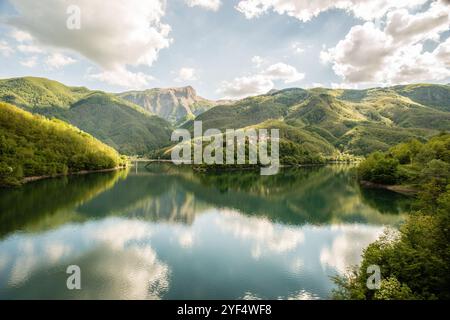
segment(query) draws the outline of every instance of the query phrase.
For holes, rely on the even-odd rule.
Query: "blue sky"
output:
[[[98,0],[44,0],[40,1],[18,0],[0,0],[0,77],[5,78],[30,75],[51,78],[69,85],[80,85],[95,89],[116,92],[137,89],[191,85],[203,96],[214,99],[223,98],[236,98],[263,93],[273,88],[321,86],[359,88],[417,82],[450,83],[450,22],[448,1],[406,0],[391,1],[383,0],[316,0],[166,0],[112,0],[107,2]],[[80,29],[71,30],[67,26],[67,19],[75,17],[72,11],[66,12],[71,4],[79,8]]]

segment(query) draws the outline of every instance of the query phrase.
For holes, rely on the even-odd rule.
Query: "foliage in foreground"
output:
[[[37,176],[52,176],[87,170],[97,170],[113,168],[124,164],[124,159],[113,149],[105,145],[88,134],[60,120],[51,120],[38,115],[33,115],[12,105],[0,103],[0,185],[19,185],[24,177]]]
[[[450,135],[443,134],[432,139],[427,144],[420,144],[414,141],[396,146],[386,154],[373,154],[359,167],[360,175],[376,182],[385,183],[411,181],[421,182],[421,188],[415,208],[398,232],[387,230],[383,236],[364,250],[361,266],[345,276],[333,278],[338,287],[333,294],[336,299],[450,299],[450,192],[449,175]],[[381,289],[377,290],[369,290],[366,285],[368,275],[366,271],[369,265],[379,265],[382,274]],[[409,171],[403,170],[403,166],[412,166]]]
[[[360,180],[383,184],[407,184],[422,185],[428,182],[433,178],[442,179],[449,179],[450,175],[450,134],[443,133],[432,138],[424,144],[414,139],[406,143],[402,143],[393,147],[386,153],[376,152],[368,156],[366,160],[362,162],[358,168],[358,175]]]

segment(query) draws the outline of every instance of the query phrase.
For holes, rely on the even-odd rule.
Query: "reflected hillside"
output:
[[[393,193],[381,190],[362,190],[355,181],[351,167],[347,166],[333,166],[285,169],[280,174],[273,176],[260,176],[258,171],[234,171],[198,173],[185,166],[175,166],[171,164],[153,164],[146,167],[142,164],[137,167],[126,171],[45,180],[27,185],[20,189],[0,190],[0,236],[4,236],[14,230],[35,231],[70,222],[83,221],[111,216],[117,216],[155,222],[172,222],[192,225],[197,216],[211,209],[230,209],[249,216],[266,218],[273,222],[291,225],[341,223],[363,223],[396,225],[401,222],[409,208],[410,199]]]
[[[100,217],[115,215],[125,216],[129,218],[136,218],[151,221],[156,221],[179,222],[187,224],[191,224],[194,220],[196,215],[204,210],[208,207],[199,200],[197,196],[184,188],[180,182],[180,178],[175,175],[163,174],[150,174],[142,173],[138,175],[130,173],[126,180],[118,182],[114,188],[105,192],[89,202],[79,207],[77,210],[81,215]]]
[[[206,203],[218,207],[235,209],[245,214],[252,215],[265,216],[276,222],[291,224],[302,224],[306,223],[321,224],[331,222],[367,222],[377,224],[395,224],[404,218],[398,214],[408,212],[411,199],[389,192],[380,189],[378,193],[361,191],[353,176],[353,172],[349,166],[329,166],[325,167],[296,168],[283,170],[280,174],[273,176],[260,176],[258,171],[232,172],[219,172],[215,174],[188,175],[184,174],[179,175],[184,179],[183,185],[186,189],[190,190],[200,199]],[[364,202],[361,200],[364,194]]]
[[[155,163],[148,165],[142,165],[132,169],[126,180],[118,182],[115,187],[77,209],[82,214],[99,216],[118,215],[156,221],[180,222],[191,225],[196,215],[210,208],[218,208],[233,209],[250,216],[260,216],[268,218],[272,221],[286,224],[301,225],[306,223],[321,224],[332,222],[387,224],[396,224],[403,220],[403,213],[408,212],[411,199],[391,192],[380,190],[373,192],[369,190],[361,190],[354,178],[354,173],[351,166],[306,167],[285,169],[280,174],[273,176],[260,176],[258,171],[223,171],[203,173],[193,171],[189,167]]]
[[[78,176],[71,176],[59,178],[42,180],[27,184],[20,188],[14,189],[0,189],[0,238],[11,232],[17,230],[29,231],[38,230],[48,227],[52,227],[58,224],[79,219],[70,209],[83,204],[94,198],[99,194],[113,187],[118,180],[125,178],[127,174],[127,170]]]

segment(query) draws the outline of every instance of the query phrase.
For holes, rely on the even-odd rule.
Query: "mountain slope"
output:
[[[447,86],[433,85],[415,85],[407,87],[377,88],[364,90],[338,90],[321,88],[306,90],[296,88],[274,91],[264,95],[244,99],[229,105],[219,105],[198,116],[195,120],[203,120],[203,130],[211,128],[218,128],[223,130],[227,128],[239,128],[269,123],[274,120],[281,121],[292,129],[300,129],[304,133],[318,137],[328,142],[330,146],[342,152],[358,155],[364,155],[377,150],[386,150],[393,145],[414,138],[422,140],[435,134],[439,131],[450,131],[450,112],[445,111],[446,107],[444,100],[450,101],[450,90],[446,90]],[[193,130],[193,121],[186,123],[183,127]],[[424,90],[435,93],[426,96],[427,100],[420,93]],[[414,97],[413,101],[407,94]],[[282,126],[282,131],[287,128]]]
[[[184,128],[193,129],[193,119],[202,121],[203,129],[216,128],[223,130],[227,128],[237,129],[254,126],[280,126],[283,142],[297,150],[307,153],[317,152],[327,157],[342,153],[362,155],[378,150],[384,151],[393,145],[413,138],[424,140],[440,131],[450,131],[450,85],[423,84],[354,90],[317,88],[306,90],[298,88],[274,90],[267,94],[234,101],[213,102],[199,97],[192,87],[132,91],[119,94],[112,94],[80,88],[68,87],[55,81],[39,78],[19,78],[0,81],[0,101],[10,101],[27,110],[68,121],[124,153],[129,154],[148,154],[171,144],[170,137],[172,127],[169,122],[150,114],[155,113]]]
[[[90,92],[88,89],[81,87],[68,87],[56,81],[43,78],[29,77],[22,78],[4,79],[0,80],[0,100],[9,103],[25,108],[54,107],[68,108],[71,104]]]
[[[401,95],[405,96],[418,103],[444,111],[450,112],[450,85],[440,85],[418,84],[413,85],[397,86],[393,89]]]
[[[195,90],[190,86],[177,88],[158,88],[141,91],[132,91],[121,93],[118,96],[142,107],[146,110],[159,116],[174,124],[179,124],[191,119],[217,104],[213,101],[207,100],[197,95]]]
[[[91,134],[114,148],[124,154],[146,154],[152,150],[166,146],[169,142],[172,129],[168,122],[141,109],[112,95],[100,92],[96,92],[89,95],[71,105],[70,109],[52,108],[41,108],[38,112],[49,117],[55,117],[66,121]]]
[[[68,87],[58,82],[42,78],[25,77],[20,78],[0,80],[0,101],[9,102],[31,112],[57,118],[66,121],[91,134],[105,143],[115,148],[120,152],[126,154],[144,154],[154,149],[163,147],[169,143],[171,130],[170,124],[164,120],[147,112],[139,106],[115,96],[99,91],[92,91],[86,88]]]
[[[85,170],[95,170],[113,168],[123,164],[119,154],[112,148],[103,144],[91,136],[68,124],[59,120],[51,120],[22,110],[10,104],[0,103],[0,185],[8,185],[21,183],[23,177],[64,174]]]

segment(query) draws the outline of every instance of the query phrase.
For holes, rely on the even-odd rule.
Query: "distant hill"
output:
[[[447,106],[450,100],[450,91],[448,86],[421,84],[417,85],[389,87],[363,90],[351,90],[318,88],[307,90],[296,88],[274,91],[264,95],[244,99],[228,105],[219,105],[198,116],[196,120],[203,120],[203,130],[210,128],[226,129],[271,124],[275,120],[288,126],[281,126],[282,132],[289,128],[290,132],[301,130],[303,134],[309,134],[311,138],[320,138],[328,143],[328,151],[342,152],[357,155],[365,155],[376,150],[386,150],[392,145],[414,138],[424,140],[440,131],[450,131],[450,113]],[[191,130],[194,122],[190,121],[182,126]]]
[[[110,94],[99,91],[92,91],[86,88],[68,87],[58,82],[42,78],[27,77],[14,79],[0,80],[0,100],[11,103],[31,112],[64,120],[91,134],[103,142],[113,147],[123,154],[145,154],[154,149],[163,147],[169,143],[172,127],[168,122],[146,111],[141,107]]]
[[[51,120],[22,110],[10,104],[0,103],[0,186],[18,184],[26,177],[65,174],[86,170],[96,170],[114,168],[122,164],[122,160],[117,152],[86,133],[60,120]]]
[[[146,110],[163,118],[175,125],[180,124],[188,120],[192,119],[196,116],[204,112],[217,104],[216,102],[205,99],[197,95],[196,91],[190,86],[177,88],[156,88],[143,91],[132,91],[121,93],[118,96],[142,107]]]
[[[192,87],[157,89],[112,94],[80,87],[70,87],[48,79],[27,77],[23,78],[0,80],[0,101],[10,102],[32,112],[65,120],[94,136],[125,154],[150,154],[171,144],[170,135],[174,126],[192,129],[193,120],[202,120],[204,130],[211,128],[225,129],[230,128],[237,129],[247,127],[280,127],[282,136],[283,150],[305,155],[304,160],[316,153],[326,157],[335,157],[343,154],[364,155],[377,150],[384,151],[393,145],[414,138],[423,141],[440,131],[450,131],[450,85],[417,84],[360,90],[316,88],[307,90],[299,88],[272,90],[266,94],[233,101],[212,101],[199,97]]]

